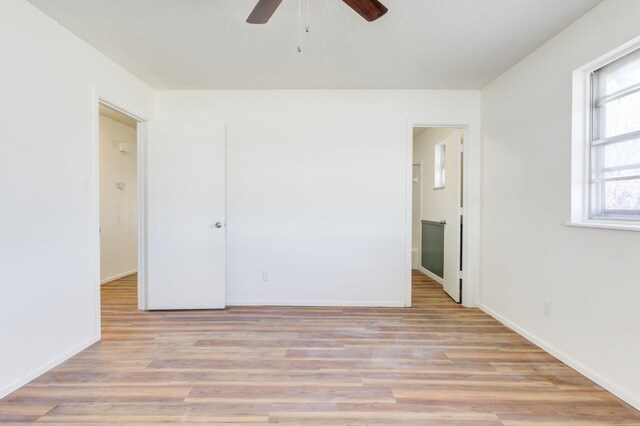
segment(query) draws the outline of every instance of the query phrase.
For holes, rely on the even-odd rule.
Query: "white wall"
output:
[[[98,255],[97,186],[97,104],[93,94],[99,94],[139,115],[147,116],[153,103],[153,94],[150,88],[117,66],[24,0],[2,0],[0,4],[0,124],[0,340],[0,397],[71,355],[97,339]],[[88,191],[81,190],[81,176],[88,176]]]
[[[158,93],[157,118],[169,120],[220,120],[227,123],[227,304],[372,305],[403,306],[405,302],[405,280],[410,264],[406,249],[411,237],[411,210],[406,203],[411,180],[409,120],[437,123],[470,123],[477,132],[479,115],[479,93],[471,91],[166,91]],[[264,284],[260,278],[262,269],[271,272],[272,281]]]
[[[100,136],[100,253],[100,276],[102,284],[137,271],[137,151],[137,133],[136,129],[100,114],[99,128]],[[128,152],[121,152],[118,147],[121,142],[128,145]],[[124,190],[118,189],[116,183],[125,183]]]
[[[636,0],[607,0],[580,19],[485,88],[482,93],[484,142],[483,185],[483,252],[481,301],[485,308],[640,410],[640,308],[640,232],[571,228],[564,225],[570,218],[571,77],[572,71],[639,35],[640,2]],[[544,299],[552,301],[552,317],[543,316]]]

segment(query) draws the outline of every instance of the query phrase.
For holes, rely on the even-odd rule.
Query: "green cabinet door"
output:
[[[421,266],[439,277],[443,278],[444,262],[444,229],[445,225],[439,222],[422,220],[422,253]]]

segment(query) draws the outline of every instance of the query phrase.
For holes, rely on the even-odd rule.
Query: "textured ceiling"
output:
[[[129,71],[157,89],[295,89],[299,88],[470,89],[479,89],[596,5],[601,0],[382,0],[390,11],[377,22],[368,23],[339,0],[301,0],[303,12],[308,1],[311,32],[303,35],[302,54],[297,52],[298,0],[285,0],[267,25],[251,25],[244,22],[257,0],[29,0],[36,6]]]

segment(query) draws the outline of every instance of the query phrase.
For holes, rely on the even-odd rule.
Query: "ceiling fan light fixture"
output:
[[[388,9],[381,3],[377,0],[343,0],[343,2],[356,12],[368,22],[372,22],[378,19],[387,13]]]
[[[258,2],[248,17],[246,22],[252,24],[264,24],[268,22],[271,17],[275,12],[283,0],[259,0]]]
[[[343,0],[343,2],[356,12],[368,22],[372,22],[383,16],[388,10],[379,0]],[[264,24],[268,22],[282,2],[282,0],[259,0],[245,22],[252,24]],[[302,0],[298,0],[298,45],[297,49],[300,54],[302,51],[302,38],[301,34],[302,30]],[[310,33],[309,16],[309,0],[306,0],[306,21],[304,27],[304,33]]]
[[[369,22],[373,22],[383,16],[389,10],[378,0],[343,0],[343,2]],[[245,22],[255,24],[266,24],[280,5],[283,0],[258,0],[258,2]],[[305,31],[309,32],[308,27]]]

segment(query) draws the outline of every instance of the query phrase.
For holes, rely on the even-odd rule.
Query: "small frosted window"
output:
[[[445,180],[446,150],[446,146],[443,141],[435,146],[435,164],[434,171],[435,169],[434,180],[434,188],[445,188]]]

